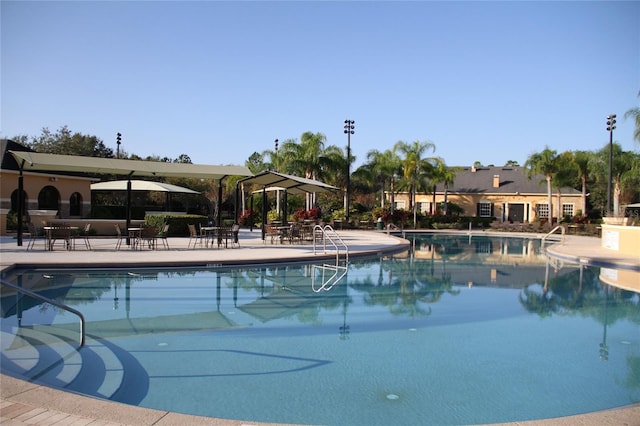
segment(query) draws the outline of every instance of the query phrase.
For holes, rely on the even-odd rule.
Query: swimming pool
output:
[[[208,416],[270,422],[316,424],[475,424],[546,418],[596,411],[640,401],[640,295],[600,284],[598,268],[550,264],[536,240],[432,235],[415,235],[411,252],[351,262],[347,276],[329,291],[313,292],[312,274],[319,282],[322,274],[310,264],[271,265],[227,268],[154,270],[16,270],[24,287],[39,286],[44,294],[82,310],[87,319],[88,340],[77,356],[67,341],[77,339],[77,318],[53,308],[17,296],[2,288],[2,371],[70,390],[140,406]],[[54,329],[34,325],[55,324],[55,333],[67,336],[59,341],[50,337]],[[22,328],[17,329],[19,311]]]

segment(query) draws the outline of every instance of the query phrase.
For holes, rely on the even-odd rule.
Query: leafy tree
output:
[[[114,154],[112,149],[105,146],[103,142],[95,136],[85,135],[78,133],[72,133],[67,126],[63,126],[53,134],[47,127],[43,128],[40,136],[31,138],[27,146],[36,151],[42,153],[46,153],[83,156],[109,158],[113,158]]]

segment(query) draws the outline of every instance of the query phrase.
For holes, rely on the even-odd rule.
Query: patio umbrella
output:
[[[142,191],[163,192],[166,194],[165,201],[165,208],[168,209],[170,205],[170,194],[174,193],[195,194],[201,193],[184,187],[160,182],[140,180],[131,180],[131,191]],[[117,180],[115,181],[108,181],[91,184],[91,191],[128,191],[128,180]]]
[[[151,181],[137,180],[131,180],[131,190],[136,191],[152,191],[178,193],[197,194],[200,192],[183,187],[165,183]],[[91,184],[91,190],[108,191],[126,191],[128,180],[117,180],[115,181],[110,181]]]

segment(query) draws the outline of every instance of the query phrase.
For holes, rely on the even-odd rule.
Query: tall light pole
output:
[[[607,130],[609,133],[609,168],[608,173],[607,196],[607,216],[610,216],[612,211],[611,205],[612,199],[612,178],[613,148],[612,144],[613,142],[613,130],[617,127],[615,126],[616,122],[616,114],[612,114],[607,117]]]
[[[347,162],[346,185],[346,201],[345,205],[346,215],[346,220],[348,226],[350,217],[350,165],[351,159],[350,140],[350,136],[355,133],[354,128],[355,121],[346,119],[344,127],[344,133],[346,133],[348,138],[347,151]]]
[[[117,153],[116,158],[119,159],[120,153],[121,136],[122,136],[120,132],[118,132],[117,135],[117,141],[116,139],[117,147]]]

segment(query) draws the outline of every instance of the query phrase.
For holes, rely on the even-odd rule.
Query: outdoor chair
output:
[[[27,246],[27,250],[33,249],[37,241],[42,241],[45,249],[47,243],[45,237],[44,230],[41,228],[37,228],[33,223],[29,223],[28,226],[29,240]]]
[[[75,239],[81,238],[83,241],[87,249],[92,250],[89,238],[89,232],[91,227],[91,223],[87,223],[82,230],[78,232],[79,233],[74,236]],[[74,244],[75,246],[75,241]]]
[[[118,224],[114,224],[114,226],[116,230],[116,245],[115,249],[118,250],[120,249],[122,244],[123,240],[126,240],[126,238],[123,234]]]
[[[236,247],[234,246],[240,247],[239,240],[239,235],[240,225],[238,224],[233,224],[231,228],[228,232],[228,238],[231,242],[231,248]]]
[[[158,231],[156,227],[150,226],[144,226],[141,231],[140,236],[141,241],[140,242],[139,248],[142,249],[142,245],[146,245],[149,248],[155,250],[157,242]]]
[[[193,245],[192,249],[196,247],[196,244],[200,244],[201,247],[202,245],[202,241],[203,237],[202,234],[198,233],[194,224],[188,224],[189,233],[190,238],[188,244],[188,248],[191,248],[192,243]]]
[[[53,250],[56,241],[60,241],[64,243],[66,250],[73,250],[74,246],[74,241],[72,237],[72,229],[68,226],[64,225],[54,227],[48,231],[49,233],[49,250]]]
[[[271,243],[272,245],[277,238],[279,238],[280,234],[276,226],[275,226],[270,225],[266,227],[265,232],[265,238],[263,242],[266,243],[266,239],[270,237]]]
[[[164,248],[169,249],[169,246],[167,238],[168,234],[169,226],[169,224],[164,224],[162,230],[158,233],[157,237],[161,240]]]

